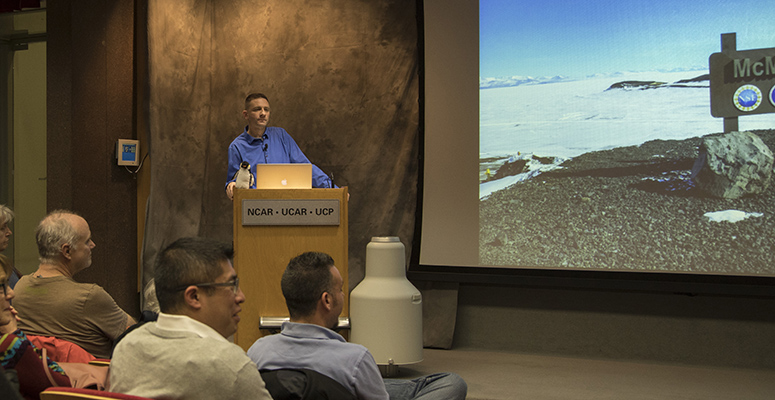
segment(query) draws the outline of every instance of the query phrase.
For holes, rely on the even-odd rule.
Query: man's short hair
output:
[[[291,318],[307,317],[313,315],[316,309],[318,300],[323,293],[332,291],[333,279],[330,269],[334,264],[334,260],[327,254],[319,252],[306,252],[291,259],[284,272],[281,281],[281,288]]]
[[[245,102],[245,110],[248,110],[249,107],[251,102],[252,101],[259,98],[262,98],[269,102],[269,100],[267,96],[262,93],[251,93],[246,97]]]
[[[75,245],[81,238],[76,230],[67,217],[69,215],[73,215],[80,216],[76,213],[68,210],[55,210],[42,219],[35,231],[36,242],[38,247],[40,262],[54,262],[61,253],[61,249],[64,244]]]
[[[183,292],[179,288],[197,284],[213,282],[223,273],[222,262],[231,260],[234,254],[232,246],[211,239],[195,237],[188,237],[178,239],[163,250],[157,257],[154,272],[154,282],[156,289],[156,294],[161,312],[170,313],[181,310],[184,303]],[[211,287],[202,287],[202,290],[207,291],[215,289]]]
[[[0,205],[0,226],[4,224],[9,223],[13,220],[14,216],[14,214],[12,210],[6,206],[1,204]]]

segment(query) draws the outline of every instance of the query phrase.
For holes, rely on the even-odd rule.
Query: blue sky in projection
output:
[[[529,76],[555,76],[583,77],[591,74],[630,71],[668,70],[678,68],[707,69],[709,54],[720,51],[720,37],[722,33],[737,32],[737,50],[775,47],[775,0],[657,0],[641,1],[619,0],[554,0],[536,1],[506,0],[480,0],[480,77]]]

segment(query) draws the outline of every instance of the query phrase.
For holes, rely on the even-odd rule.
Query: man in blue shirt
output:
[[[311,163],[298,146],[291,136],[281,127],[268,127],[270,112],[269,99],[262,93],[252,93],[246,97],[243,116],[248,123],[244,130],[230,145],[228,151],[228,163],[227,182],[225,188],[228,198],[233,200],[233,190],[236,183],[234,177],[242,162],[247,161],[251,166],[251,172],[255,173],[255,165],[261,163]],[[329,177],[318,167],[312,164],[312,186],[316,188],[330,188],[335,187]],[[250,187],[255,189],[255,183]]]
[[[383,379],[373,357],[366,347],[345,341],[343,337],[332,330],[337,324],[344,305],[343,280],[331,257],[324,253],[308,252],[291,259],[281,279],[281,287],[290,315],[290,322],[283,323],[281,333],[262,337],[254,343],[248,351],[248,355],[256,364],[259,370],[294,369],[310,369],[327,376],[338,382],[360,400],[462,400],[466,397],[467,385],[461,377],[453,373],[437,373],[410,380],[400,379]]]

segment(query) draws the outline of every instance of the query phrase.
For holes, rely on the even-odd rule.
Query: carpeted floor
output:
[[[692,366],[639,362],[569,358],[538,355],[478,351],[462,349],[448,350],[424,349],[424,362],[400,368],[395,378],[408,378],[443,371],[456,372],[468,382],[468,400],[499,399],[677,399],[685,400],[696,399],[708,400],[715,399],[772,399],[775,394],[775,370],[765,370]]]

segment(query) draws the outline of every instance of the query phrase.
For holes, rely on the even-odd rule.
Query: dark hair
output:
[[[177,290],[182,286],[213,282],[223,273],[221,262],[232,260],[233,254],[232,247],[224,243],[210,239],[195,237],[188,237],[178,239],[163,250],[157,257],[154,272],[154,280],[159,307],[162,312],[169,313],[177,310],[183,305],[183,291]],[[205,291],[214,289],[203,287]]]
[[[334,264],[334,260],[327,254],[319,252],[306,252],[291,259],[284,272],[281,281],[282,292],[291,318],[297,318],[310,316],[314,314],[318,300],[324,292],[332,291],[333,279],[330,269]]]
[[[246,97],[245,102],[245,110],[248,110],[251,101],[256,100],[254,99],[262,98],[269,102],[269,100],[267,96],[261,93],[251,93]]]

